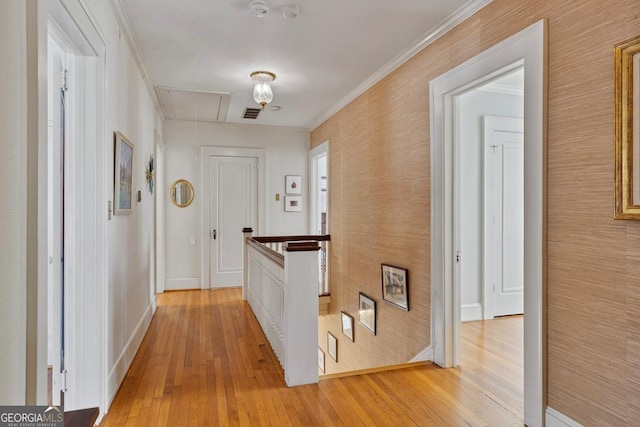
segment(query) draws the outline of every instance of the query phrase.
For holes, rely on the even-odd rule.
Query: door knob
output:
[[[217,236],[217,230],[214,229],[212,232],[213,239],[216,240]]]

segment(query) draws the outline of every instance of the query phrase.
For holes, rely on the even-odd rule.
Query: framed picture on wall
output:
[[[383,300],[395,306],[407,311],[409,310],[408,279],[408,270],[406,269],[385,264],[382,264],[381,268],[382,276],[382,288]]]
[[[360,292],[359,295],[359,306],[358,319],[360,324],[366,329],[374,335],[376,335],[376,301],[364,294]]]
[[[327,332],[327,339],[328,353],[337,363],[337,349],[338,341],[336,337],[330,332]]]
[[[133,185],[132,181],[133,173],[133,150],[134,146],[121,132],[115,132],[114,137],[115,152],[114,159],[114,215],[127,215],[131,214],[132,208],[132,189]]]
[[[285,196],[285,211],[288,212],[302,212],[302,196]]]
[[[640,149],[640,114],[639,110],[640,102],[640,36],[618,43],[614,48],[615,66],[614,80],[615,96],[615,203],[614,219],[640,219]]]
[[[297,175],[285,175],[285,194],[302,194],[301,176]]]
[[[342,311],[341,313],[342,329],[342,333],[348,337],[352,341],[354,341],[354,318],[346,312]]]

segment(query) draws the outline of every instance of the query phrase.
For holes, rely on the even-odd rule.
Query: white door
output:
[[[243,228],[250,227],[257,230],[258,206],[258,159],[253,157],[209,156],[209,228],[210,288],[241,286],[243,281]]]
[[[523,128],[521,119],[485,117],[485,304],[485,318],[523,313],[524,309],[524,171]]]

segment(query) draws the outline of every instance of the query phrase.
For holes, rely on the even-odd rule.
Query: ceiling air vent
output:
[[[258,116],[261,111],[261,109],[260,108],[256,108],[246,107],[244,113],[243,118],[246,119],[257,119]]]

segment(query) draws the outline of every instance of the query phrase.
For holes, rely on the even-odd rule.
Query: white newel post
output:
[[[285,282],[286,286],[284,306],[284,322],[286,342],[285,349],[285,380],[288,386],[318,383],[318,377],[318,276],[318,252],[319,248],[317,243],[296,243],[290,242],[285,247]]]
[[[242,232],[243,232],[244,243],[243,246],[243,274],[242,297],[243,301],[247,300],[248,283],[249,277],[248,251],[247,238],[252,237],[253,232],[252,228],[243,228]]]

